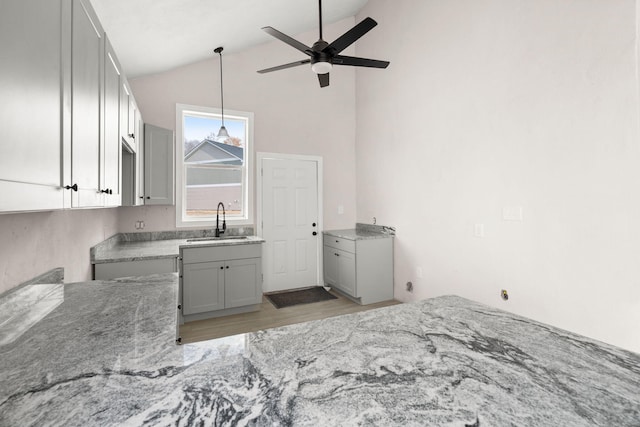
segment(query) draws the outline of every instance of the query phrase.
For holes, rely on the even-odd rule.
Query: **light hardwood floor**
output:
[[[393,300],[362,306],[333,291],[330,292],[338,298],[331,300],[276,309],[264,296],[259,311],[185,323],[180,326],[180,334],[182,338],[182,343],[189,343],[271,328],[347,314],[398,304],[399,301]]]

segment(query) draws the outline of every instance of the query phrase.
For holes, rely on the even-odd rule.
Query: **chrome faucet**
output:
[[[219,202],[217,208],[216,218],[216,222],[215,237],[218,237],[226,231],[226,215],[225,211],[224,204],[223,202]],[[219,210],[222,205],[223,213],[223,220],[222,229],[219,228]]]

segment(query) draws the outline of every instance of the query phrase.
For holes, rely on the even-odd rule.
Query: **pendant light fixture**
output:
[[[224,97],[223,92],[222,59],[222,55],[223,47],[219,47],[213,50],[215,53],[219,54],[220,60],[220,83],[221,91],[220,89],[221,99],[221,112],[222,124],[219,130],[217,137],[217,141],[223,142],[230,137],[230,136],[224,124]]]

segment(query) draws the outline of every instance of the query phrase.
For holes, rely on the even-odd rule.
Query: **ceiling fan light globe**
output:
[[[332,65],[330,62],[321,61],[313,63],[311,67],[313,72],[317,74],[324,74],[329,73],[332,69]]]

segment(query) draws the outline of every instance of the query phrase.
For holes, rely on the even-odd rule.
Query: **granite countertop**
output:
[[[357,223],[355,228],[351,229],[329,230],[324,230],[323,234],[337,237],[349,240],[364,240],[371,239],[392,238],[395,233],[395,229],[391,227]]]
[[[224,236],[219,240],[208,240],[214,238],[211,236],[207,237],[195,236],[176,238],[166,238],[166,235],[159,233],[158,236],[151,236],[151,240],[141,240],[122,238],[110,239],[92,248],[91,253],[91,264],[145,260],[152,259],[174,258],[179,256],[179,250],[181,246],[227,246],[261,243],[265,240],[256,236],[246,236],[246,239],[225,239]],[[206,239],[189,242],[193,239]],[[232,234],[232,238],[238,236]]]
[[[64,285],[60,304],[10,344],[0,346],[0,425],[40,426],[171,425],[403,425],[494,426],[637,426],[640,419],[640,355],[458,297],[448,296],[182,346],[175,345],[177,274]]]

